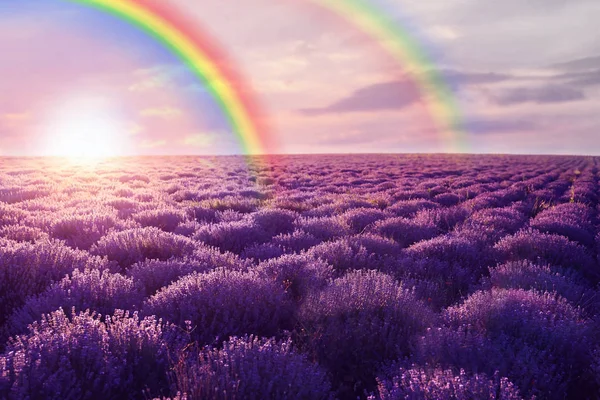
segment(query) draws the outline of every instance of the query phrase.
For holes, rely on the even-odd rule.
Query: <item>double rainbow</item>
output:
[[[147,33],[179,57],[206,87],[225,115],[246,154],[266,154],[275,151],[273,138],[270,134],[266,120],[250,88],[235,70],[223,52],[219,50],[210,36],[177,12],[163,0],[68,0],[84,5],[93,7],[121,18]],[[311,0],[316,4],[339,15],[372,37],[415,78],[421,93],[421,97],[444,140],[452,150],[464,148],[464,134],[461,127],[458,109],[450,90],[425,54],[407,32],[373,7],[364,0]]]

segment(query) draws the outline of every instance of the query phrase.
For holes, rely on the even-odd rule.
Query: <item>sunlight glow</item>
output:
[[[71,102],[64,104],[49,117],[47,125],[44,127],[46,139],[46,144],[43,150],[45,155],[82,159],[99,159],[124,155],[127,149],[127,132],[123,129],[124,125],[116,113],[107,106],[104,101],[96,101],[82,100],[77,102]]]

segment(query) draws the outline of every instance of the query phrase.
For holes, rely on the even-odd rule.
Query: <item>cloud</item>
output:
[[[571,84],[579,86],[594,86],[600,84],[600,69],[596,69],[598,70],[587,72],[589,73],[583,73],[576,77],[571,81]]]
[[[185,91],[192,92],[199,92],[203,93],[207,92],[207,90],[206,85],[199,83],[193,83],[189,85],[187,85],[184,89]]]
[[[154,76],[159,76],[172,77],[177,75],[185,71],[185,67],[179,64],[159,64],[151,66],[145,68],[141,68],[137,69],[133,72],[135,76],[143,77]]]
[[[368,133],[361,129],[355,129],[347,131],[336,133],[330,133],[319,135],[317,140],[319,145],[342,145],[346,146],[351,145],[361,145],[367,143],[373,142],[373,135]]]
[[[4,129],[3,135],[14,135],[26,125],[30,123],[32,119],[31,113],[6,113],[0,116],[0,128]]]
[[[148,68],[136,70],[134,74],[139,80],[128,87],[128,90],[134,92],[143,92],[163,88],[171,83],[173,78],[173,75],[169,69],[162,67],[157,66]]]
[[[29,114],[29,113],[24,112],[26,113],[7,113],[3,115],[2,114],[2,119],[14,121],[15,120],[19,120],[19,121],[28,119],[30,115]]]
[[[539,87],[528,87],[509,89],[502,92],[491,96],[491,100],[496,104],[502,106],[508,106],[526,103],[546,104],[572,102],[586,99],[585,94],[580,90],[564,85],[547,85]]]
[[[447,41],[455,40],[461,37],[462,35],[457,29],[449,26],[439,25],[435,25],[427,30],[430,35],[435,38]]]
[[[600,56],[591,56],[573,60],[552,64],[547,67],[548,69],[563,71],[563,73],[557,75],[553,75],[552,79],[561,81],[574,86],[594,86],[600,84]]]
[[[597,39],[596,28],[594,24],[600,14],[597,0],[462,0],[458,1],[401,1],[403,8],[417,27],[424,28],[426,35],[423,43],[433,42],[434,54],[439,54],[439,59],[476,68],[533,68],[563,60],[587,57],[600,54],[600,43]],[[434,26],[451,27],[459,27],[460,35],[457,39],[447,40],[442,32],[437,33],[429,28]]]
[[[138,123],[132,122],[133,123],[129,123],[126,127],[126,131],[128,135],[133,136],[137,135],[144,131],[144,127]]]
[[[181,141],[182,144],[193,147],[198,148],[208,148],[214,143],[215,139],[212,135],[204,133],[196,134],[185,136]]]
[[[600,83],[600,67],[599,69],[594,70],[579,72],[568,72],[563,74],[552,76],[553,79],[562,81],[574,86],[585,86],[583,87],[599,85]]]
[[[151,67],[138,69],[133,72],[134,75],[137,80],[127,88],[128,90],[134,92],[144,92],[171,86],[187,72],[184,66],[178,65],[165,64],[163,65],[156,65]]]
[[[378,83],[364,87],[354,91],[350,95],[327,106],[322,108],[305,108],[298,111],[305,115],[318,115],[336,113],[369,112],[387,110],[394,110],[407,107],[418,101],[420,97],[414,84],[408,81],[394,81],[388,82]]]
[[[161,77],[151,77],[146,79],[139,81],[129,86],[127,90],[134,92],[143,92],[152,90],[162,88],[168,84],[168,81]]]
[[[440,73],[447,83],[453,86],[490,84],[502,82],[517,78],[511,74],[491,72],[470,72],[446,69],[448,70],[441,70]]]
[[[142,140],[140,143],[140,147],[147,149],[152,149],[156,148],[163,147],[167,144],[167,141],[163,139],[164,140]]]
[[[395,110],[407,107],[418,101],[421,95],[415,82],[408,80],[398,80],[394,81],[377,83],[357,89],[349,95],[325,107],[319,108],[305,108],[298,110],[305,115],[319,115],[335,113],[368,112],[391,110]],[[454,89],[464,86],[497,83],[515,79],[515,76],[509,74],[490,72],[470,72],[446,69],[439,71],[443,81]]]
[[[151,108],[140,111],[140,115],[144,117],[153,117],[163,119],[173,119],[179,117],[183,115],[183,111],[177,108],[167,106],[159,108]]]
[[[522,16],[531,18],[538,17],[541,12],[545,16],[551,16],[554,14],[559,13],[567,9],[576,9],[582,4],[588,3],[593,6],[595,0],[530,0],[526,1],[516,0],[505,0],[501,2],[490,0],[470,0],[462,3],[468,5],[464,10],[472,16],[475,12],[488,17],[516,18]]]
[[[0,115],[0,119],[5,123],[10,124],[18,124],[26,121],[30,119],[30,117],[31,117],[29,113],[7,113],[1,116]]]
[[[600,56],[594,56],[590,57],[587,57],[560,63],[557,63],[550,65],[550,68],[564,70],[573,71],[577,71],[595,69],[600,69]]]
[[[504,118],[482,118],[468,119],[463,123],[468,134],[481,135],[497,133],[513,133],[526,131],[530,131],[536,128],[536,124],[529,120],[519,119],[513,119],[509,116]]]

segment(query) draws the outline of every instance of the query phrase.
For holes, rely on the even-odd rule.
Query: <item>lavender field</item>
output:
[[[600,397],[600,258],[600,158],[551,156],[434,155],[318,155],[312,156],[275,156],[268,160],[239,157],[149,157],[116,159],[93,165],[78,165],[54,158],[0,158],[0,399],[358,399],[594,399]]]

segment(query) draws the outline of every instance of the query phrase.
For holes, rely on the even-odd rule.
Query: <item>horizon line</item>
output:
[[[100,161],[105,160],[131,158],[174,157],[262,157],[285,156],[345,156],[368,155],[450,155],[477,156],[481,155],[498,156],[546,156],[569,157],[600,157],[600,153],[596,154],[551,153],[518,153],[474,152],[423,152],[418,151],[414,152],[325,152],[303,153],[280,153],[258,154],[243,154],[239,153],[217,154],[139,154],[119,155],[103,157],[85,157],[53,155],[4,155],[0,154],[0,158],[16,158],[59,159],[96,159]]]

